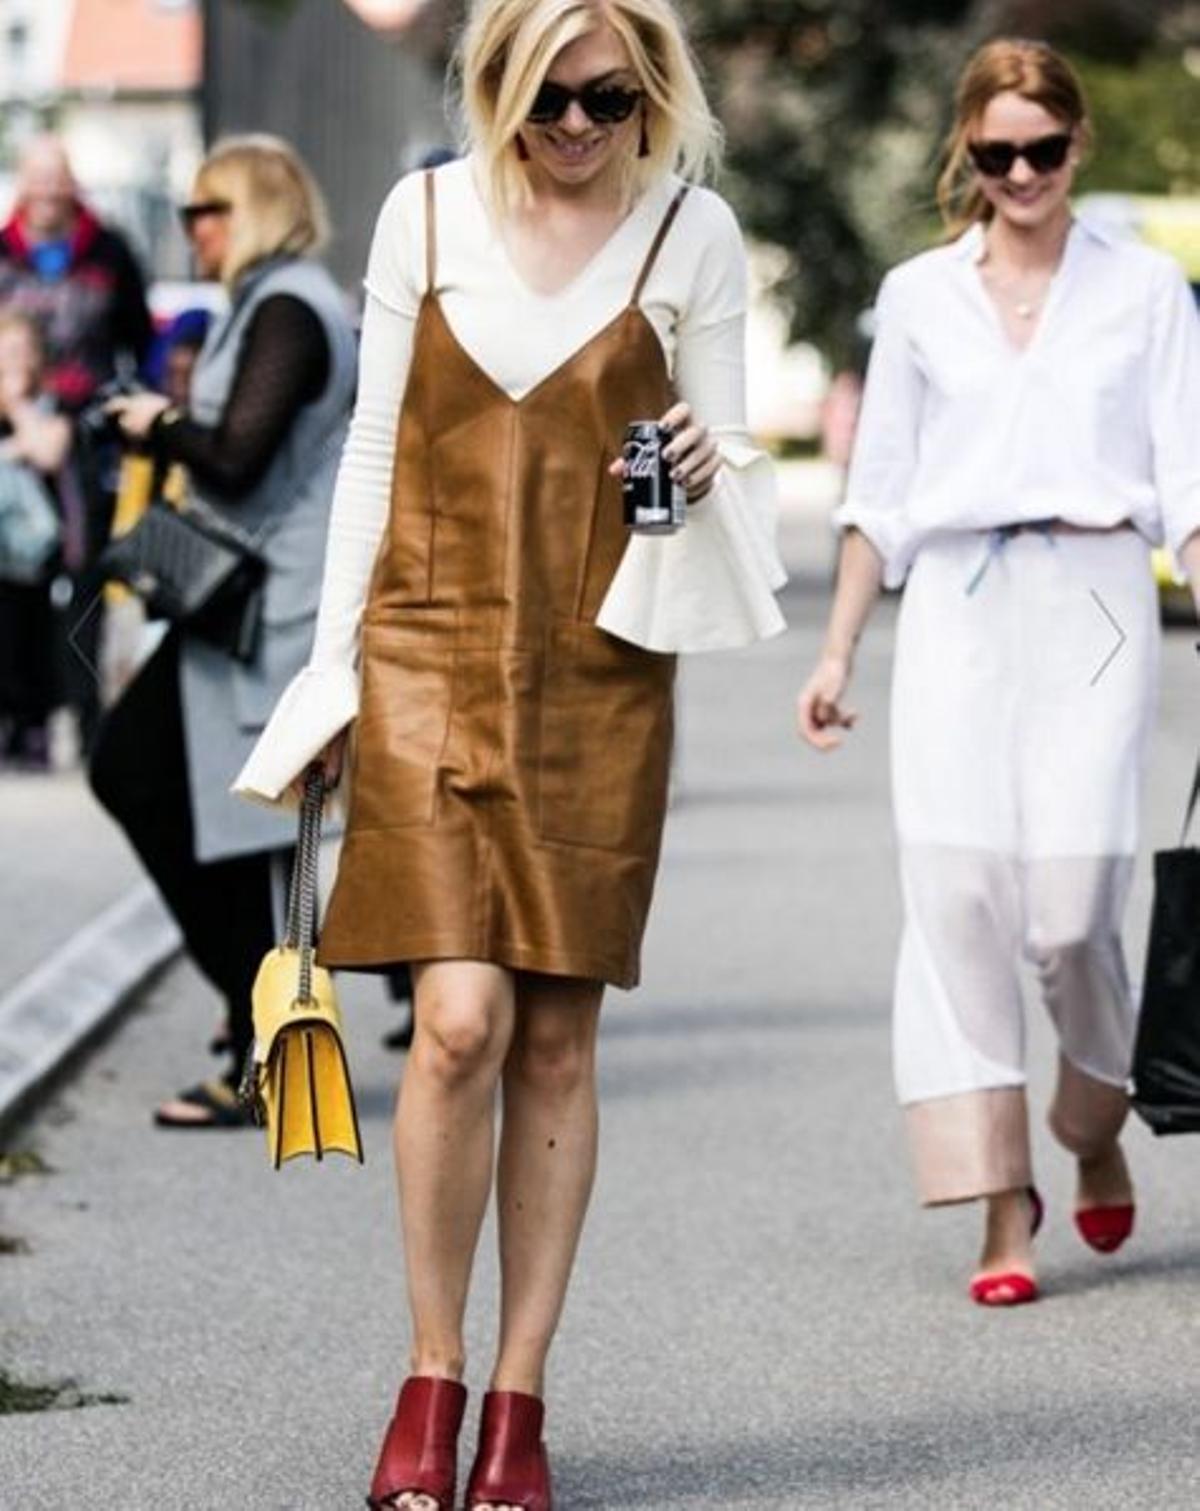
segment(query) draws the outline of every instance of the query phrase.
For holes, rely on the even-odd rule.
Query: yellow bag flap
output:
[[[267,1114],[268,1147],[275,1167],[297,1155],[312,1154],[319,1160],[329,1151],[342,1152],[362,1162],[363,1154],[355,1104],[343,1047],[335,1029],[325,1022],[284,1025],[278,1032],[264,1073],[262,1090]]]
[[[328,971],[314,964],[312,971],[312,1000],[302,1004],[297,1001],[300,972],[299,950],[281,945],[269,952],[261,963],[252,991],[252,1010],[256,1044],[255,1059],[261,1064],[267,1061],[278,1033],[290,1024],[297,1024],[302,1020],[327,1022],[337,1034],[341,1033],[341,1019],[332,978]]]

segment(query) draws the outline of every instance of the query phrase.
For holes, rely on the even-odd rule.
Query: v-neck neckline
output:
[[[426,307],[432,307],[455,349],[470,368],[498,397],[515,411],[520,409],[543,389],[558,378],[593,346],[606,337],[630,316],[638,317],[653,340],[666,368],[666,360],[658,335],[639,304],[626,304],[530,387],[518,395],[511,394],[472,354],[457,335],[436,292],[427,291],[422,300],[422,315]]]
[[[990,315],[998,339],[1007,357],[1014,363],[1022,363],[1043,343],[1046,326],[1062,296],[1065,280],[1064,275],[1073,257],[1078,237],[1079,222],[1072,217],[1057,265],[1047,285],[1046,292],[1029,339],[1024,346],[1018,346],[1010,336],[999,308],[988,288],[982,274],[982,263],[986,248],[986,230],[980,225],[968,252],[967,271],[971,284]]]
[[[508,280],[524,298],[540,304],[555,304],[566,299],[579,290],[609,253],[645,214],[654,196],[654,185],[638,197],[601,243],[563,286],[552,292],[543,292],[534,288],[520,272],[505,241],[501,228],[493,218],[477,180],[474,159],[468,158],[465,165],[474,203],[483,221]]]

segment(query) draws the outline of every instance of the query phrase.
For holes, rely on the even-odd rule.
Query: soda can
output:
[[[625,465],[623,495],[625,523],[632,532],[650,534],[671,534],[684,525],[686,516],[686,491],[671,477],[671,463],[663,457],[663,449],[670,439],[670,433],[653,421],[637,421],[627,425],[622,455]]]

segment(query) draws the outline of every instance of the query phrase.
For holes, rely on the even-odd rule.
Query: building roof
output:
[[[68,90],[139,90],[173,92],[197,88],[202,77],[202,21],[198,0],[75,0],[63,57],[61,87]]]

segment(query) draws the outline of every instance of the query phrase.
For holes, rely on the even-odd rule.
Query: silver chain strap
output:
[[[299,980],[296,1002],[305,1004],[311,1001],[318,885],[318,859],[325,787],[322,766],[315,762],[306,769],[304,795],[301,806],[299,832],[289,891],[284,945],[299,951]],[[257,1089],[256,1046],[253,1042],[248,1049],[238,1092],[239,1101],[251,1109],[260,1125],[265,1120],[265,1112]]]
[[[318,887],[318,864],[325,785],[321,766],[315,763],[306,770],[304,796],[301,804],[299,833],[289,895],[286,938],[285,943],[299,952],[300,962],[298,1001],[305,1004],[311,1000]]]

